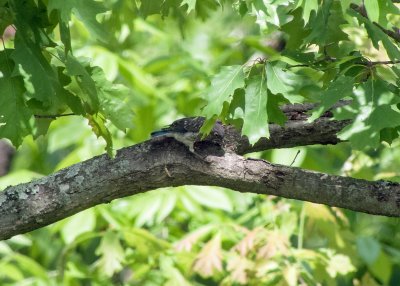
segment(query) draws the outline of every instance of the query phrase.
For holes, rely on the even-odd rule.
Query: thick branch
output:
[[[104,155],[72,166],[54,174],[32,182],[8,188],[0,194],[0,239],[6,239],[14,235],[27,232],[55,222],[87,208],[119,198],[163,187],[186,185],[210,185],[226,187],[237,191],[273,195],[325,204],[373,214],[392,216],[400,216],[400,185],[396,183],[382,182],[374,182],[334,176],[294,168],[271,164],[266,161],[247,159],[232,153],[225,153],[224,157],[208,156],[206,162],[189,152],[185,146],[169,138],[161,141],[149,141],[130,147],[121,149],[114,160]]]
[[[300,146],[320,144],[326,145],[329,144],[336,144],[342,141],[336,137],[336,133],[349,124],[349,121],[334,121],[327,117],[323,117],[311,123],[305,121],[293,120],[289,120],[284,127],[274,124],[270,124],[270,139],[262,138],[255,144],[252,147],[246,137],[242,137],[238,131],[232,127],[228,127],[226,138],[228,145],[234,142],[234,148],[236,154],[244,154],[277,148],[288,148],[296,146]]]
[[[277,148],[288,148],[298,146],[321,144],[325,145],[330,144],[336,144],[342,141],[335,134],[351,122],[349,121],[340,121],[332,120],[332,113],[328,111],[315,121],[310,123],[306,121],[309,117],[308,112],[315,108],[316,104],[295,104],[293,105],[284,105],[281,109],[285,114],[288,120],[284,127],[274,124],[269,124],[270,134],[270,139],[262,138],[255,144],[251,146],[247,138],[242,136],[239,131],[232,126],[225,126],[225,133],[224,144],[225,149],[230,150],[238,154],[244,154]],[[340,101],[332,107],[333,109],[350,103],[350,101]]]

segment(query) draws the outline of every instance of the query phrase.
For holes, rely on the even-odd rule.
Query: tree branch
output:
[[[377,23],[375,22],[372,23],[376,26],[384,33],[388,36],[390,37],[398,43],[400,43],[400,33],[390,30],[386,29]],[[365,8],[363,5],[359,5],[352,3],[350,4],[350,8],[357,12],[364,17],[369,19]]]
[[[400,184],[380,181],[375,182],[335,176],[272,164],[262,160],[246,159],[234,153],[227,152],[221,156],[210,155],[202,160],[190,153],[184,145],[170,138],[162,140],[150,140],[118,151],[116,158],[112,159],[104,155],[79,163],[49,176],[28,183],[10,187],[0,193],[0,239],[7,239],[14,235],[24,233],[55,222],[85,209],[120,198],[163,187],[186,185],[209,185],[225,187],[237,191],[273,195],[325,204],[373,214],[392,216],[400,216]],[[334,134],[345,122],[331,121],[326,116],[312,123],[307,123],[302,120],[291,120],[285,128],[281,127],[272,128],[275,138],[271,140],[262,140],[253,147],[249,147],[248,142],[242,137],[238,138],[241,143],[231,144],[242,153],[246,153],[269,148],[321,143],[335,143],[339,141]],[[286,112],[293,112],[299,116],[308,106],[297,109],[291,106]],[[313,137],[314,130],[321,130],[321,138]],[[337,126],[322,133],[323,128],[328,128],[328,123]],[[227,127],[228,135],[236,138],[232,131]],[[330,137],[328,141],[324,136]]]
[[[350,123],[350,121],[340,121],[332,120],[333,114],[329,111],[324,114],[318,119],[310,123],[306,121],[309,116],[307,112],[315,108],[317,104],[295,104],[293,105],[286,105],[280,108],[285,114],[288,119],[284,127],[274,124],[269,124],[270,134],[270,138],[261,138],[257,143],[252,146],[246,137],[241,136],[240,132],[232,126],[226,126],[225,132],[224,145],[225,149],[241,155],[253,152],[279,148],[288,148],[298,146],[321,144],[325,145],[330,144],[336,144],[342,141],[336,137],[336,133]],[[343,100],[333,106],[332,109],[346,105],[351,102]]]
[[[171,139],[160,141],[149,141],[120,150],[116,158],[112,159],[105,155],[77,164],[51,175],[32,182],[8,188],[0,194],[0,239],[6,239],[14,235],[30,231],[57,221],[83,210],[102,203],[107,203],[114,199],[136,194],[162,187],[186,185],[211,185],[229,188],[238,191],[273,195],[325,204],[373,214],[392,216],[400,216],[400,185],[396,183],[367,181],[335,176],[272,164],[262,160],[247,159],[232,153],[227,153],[223,156],[208,156],[206,160],[201,160],[188,151],[185,146]]]

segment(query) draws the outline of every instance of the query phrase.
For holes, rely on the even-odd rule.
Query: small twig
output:
[[[287,67],[288,69],[292,68],[301,67],[310,67],[314,64],[298,64],[294,65],[291,65]]]
[[[383,65],[391,65],[400,64],[400,60],[395,60],[397,61],[366,61],[362,62],[362,61],[356,62],[353,64],[360,65],[368,66]],[[303,64],[291,65],[286,68],[290,69],[288,68],[303,67],[311,67],[316,65],[322,62],[322,60],[321,60],[307,64]],[[338,60],[339,59],[331,58],[328,60],[331,62],[337,62]]]
[[[166,165],[165,164],[164,169],[166,173],[169,178],[172,178],[172,176],[168,169]]]
[[[77,115],[78,114],[70,113],[67,113],[65,114],[48,115],[34,115],[35,118],[42,119],[57,119],[55,118],[61,117]]]
[[[326,61],[333,62],[335,62],[339,59],[328,56],[320,60],[306,64],[289,65],[288,68],[301,67],[309,67],[317,65]]]
[[[386,29],[377,23],[375,22],[371,22],[377,27],[384,33],[390,37],[397,42],[400,43],[400,34],[397,34],[396,32]],[[352,3],[350,5],[351,10],[352,9],[364,17],[368,19],[369,19],[365,8],[363,5],[359,5]]]
[[[297,158],[300,152],[300,150],[298,150],[292,162],[289,166],[292,166],[295,162],[295,161]]]
[[[392,65],[399,64],[400,62],[400,60],[395,60],[397,61],[376,61],[360,62],[356,62],[356,64],[364,65],[368,66],[381,65],[379,64],[386,65]]]

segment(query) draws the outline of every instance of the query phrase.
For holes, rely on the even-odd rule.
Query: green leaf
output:
[[[114,154],[112,138],[111,134],[105,124],[106,120],[105,117],[100,114],[96,114],[94,115],[88,115],[89,124],[92,128],[93,132],[98,136],[96,137],[102,137],[106,142],[106,150],[109,156],[113,158]]]
[[[207,94],[205,96],[208,103],[205,107],[202,112],[206,117],[207,119],[200,131],[204,134],[208,134],[212,128],[216,119],[215,116],[219,116],[221,114],[225,102],[230,102],[234,92],[236,89],[244,87],[244,78],[243,67],[239,65],[234,66],[229,66],[223,67],[219,73],[213,77],[210,88],[207,90]]]
[[[360,256],[368,265],[372,265],[376,260],[381,250],[380,243],[373,238],[371,237],[358,237],[356,241],[357,250]]]
[[[145,196],[141,198],[140,203],[141,209],[139,209],[137,213],[137,217],[135,221],[135,226],[137,227],[141,227],[146,224],[147,225],[153,225],[155,221],[156,216],[162,204],[162,197],[158,195],[154,194],[153,195]]]
[[[299,29],[299,27],[301,27],[305,26],[300,9],[296,9],[290,13],[293,16],[293,20],[283,25],[282,25],[281,29],[287,36],[288,37],[286,45],[287,50],[296,50],[296,51],[304,45],[304,39],[310,34],[310,30],[305,28]]]
[[[400,126],[400,113],[395,104],[400,103],[400,99],[392,93],[390,86],[384,80],[377,78],[373,80],[370,79],[354,91],[355,95],[352,105],[347,109],[353,114],[354,118],[352,123],[339,132],[338,137],[343,140],[349,140],[353,148],[358,149],[363,149],[367,147],[376,148],[381,140],[380,137],[380,130],[387,128],[392,128]],[[351,117],[347,117],[349,120]]]
[[[13,257],[15,261],[19,268],[30,274],[35,277],[40,279],[46,284],[50,283],[50,280],[47,272],[45,268],[33,259],[30,257],[17,253],[13,256]]]
[[[243,71],[242,66],[237,65],[235,66],[227,66],[222,68],[220,72],[212,79],[211,87],[209,88],[206,96],[205,96],[208,101],[208,105],[204,108],[203,112],[207,117],[211,117],[215,115],[219,115],[222,110],[224,102],[229,102],[233,94],[236,89],[244,87],[244,75]]]
[[[242,134],[248,137],[250,144],[254,144],[262,137],[269,138],[268,119],[267,108],[268,93],[265,77],[260,75],[258,76],[254,76],[250,78],[245,89],[245,108],[243,121]]]
[[[246,2],[242,0],[240,0],[233,3],[233,8],[238,12],[241,17],[243,17],[248,13],[249,9]]]
[[[196,6],[196,1],[198,0],[183,0],[180,6],[188,5],[187,6],[187,14],[188,14],[193,10],[194,10]]]
[[[63,29],[67,26],[68,27],[72,12],[86,27],[87,27],[91,34],[94,38],[99,40],[106,41],[107,37],[106,29],[97,21],[96,16],[107,11],[103,3],[98,1],[90,0],[81,1],[83,0],[70,0],[66,1],[62,0],[49,0],[47,9],[49,16],[53,10],[58,10],[60,14],[61,20],[64,26]],[[66,36],[64,33],[64,37]]]
[[[368,265],[368,268],[373,275],[382,282],[383,285],[390,285],[390,281],[392,276],[392,269],[397,269],[393,267],[393,258],[382,251],[381,250],[378,257],[372,265]]]
[[[7,27],[13,23],[13,19],[11,10],[7,7],[0,7],[0,35],[3,35],[4,32]]]
[[[17,31],[15,35],[19,34],[25,41],[39,49],[43,47],[53,47],[57,45],[51,39],[49,35],[57,23],[50,21],[46,12],[46,7],[42,1],[27,0],[23,1],[8,1],[8,6],[10,7],[13,14],[13,25]]]
[[[80,115],[84,115],[86,112],[84,107],[84,103],[81,99],[81,98],[75,95],[68,90],[67,87],[71,82],[71,78],[65,74],[67,73],[65,67],[58,67],[57,69],[58,73],[58,77],[61,87],[58,95],[62,101],[64,103],[69,107],[74,114]]]
[[[65,72],[68,76],[72,76],[76,78],[76,83],[80,89],[80,91],[75,92],[77,96],[81,98],[87,105],[89,114],[98,111],[99,105],[99,100],[95,82],[92,77],[91,73],[91,69],[87,63],[83,63],[79,62],[76,58],[69,54],[66,61],[66,67]],[[71,89],[72,85],[66,86],[70,91],[74,91]]]
[[[139,10],[143,18],[144,17],[145,18],[150,15],[156,14],[160,14],[162,9],[163,0],[143,0],[145,1],[141,1],[140,9]]]
[[[263,29],[269,28],[274,29],[274,27],[279,27],[283,24],[289,21],[292,17],[288,15],[288,8],[287,10],[288,2],[286,1],[275,1],[273,2],[260,0],[256,0],[251,2],[252,15],[256,16],[256,23]]]
[[[379,22],[380,15],[380,11],[379,7],[378,0],[364,0],[364,5],[367,12],[368,18],[373,22]]]
[[[288,100],[292,103],[296,103],[298,99],[296,98],[298,97],[295,91],[295,86],[297,86],[303,82],[303,78],[288,70],[283,69],[286,65],[285,63],[276,61],[278,62],[268,62],[266,65],[267,87],[274,94],[281,94]]]
[[[340,3],[343,15],[346,15],[347,10],[349,7],[352,1],[353,0],[341,0]]]
[[[381,41],[389,57],[392,61],[395,61],[400,59],[400,52],[398,48],[384,32],[370,21],[369,20],[358,13],[352,10],[349,10],[349,14],[357,18],[359,22],[363,23],[373,44],[376,49],[379,49],[379,41]]]
[[[321,103],[312,113],[308,121],[311,122],[318,118],[326,111],[330,108],[337,102],[341,99],[352,94],[353,84],[353,78],[344,76],[341,76],[328,85],[327,89],[322,92],[321,97]]]
[[[400,134],[400,127],[395,127],[397,128],[384,128],[380,131],[380,135],[381,141],[387,142],[390,146],[392,144],[394,140],[398,138]]]
[[[0,270],[0,276],[1,276],[3,280],[7,280],[9,281],[11,280],[16,281],[20,281],[24,280],[24,277],[23,270],[18,267],[11,264],[6,264],[2,263]]]
[[[84,233],[92,231],[95,229],[96,221],[96,217],[95,213],[93,209],[88,209],[66,219],[66,223],[62,226],[61,233],[63,240],[68,244],[72,243],[78,236]]]
[[[383,27],[387,29],[392,29],[394,24],[387,20],[389,18],[391,14],[396,16],[400,15],[400,9],[392,2],[394,1],[377,1],[379,5],[379,10],[380,10],[378,23]]]
[[[339,275],[345,275],[349,273],[350,272],[354,272],[356,269],[351,262],[350,258],[347,256],[340,254],[336,254],[329,259],[329,263],[327,267],[327,271],[331,277],[337,277],[339,273]]]
[[[116,272],[122,269],[122,263],[124,260],[124,250],[121,245],[120,241],[117,235],[109,230],[103,237],[99,246],[96,250],[96,254],[101,256],[98,262],[100,267],[102,271],[106,276],[110,277]]]
[[[162,198],[160,207],[159,207],[155,221],[159,225],[167,216],[171,214],[175,207],[177,202],[177,194],[178,193],[173,190],[167,190],[167,192],[162,193]]]
[[[164,277],[165,277],[166,281],[163,285],[168,286],[173,286],[177,285],[184,286],[192,286],[193,284],[188,281],[178,268],[174,267],[175,261],[172,257],[164,255],[160,255],[160,267]]]
[[[71,40],[70,29],[68,23],[67,23],[60,21],[59,25],[60,35],[61,40],[64,45],[65,49],[65,55],[67,55],[72,49],[71,44]]]
[[[15,38],[15,49],[11,56],[15,63],[15,73],[19,73],[23,76],[25,87],[30,96],[40,101],[44,107],[52,106],[56,100],[56,91],[59,86],[57,77],[53,69],[43,55],[40,47],[29,39],[26,35],[17,32]]]
[[[123,131],[124,131],[128,128],[133,128],[133,120],[134,114],[133,109],[134,107],[131,99],[132,95],[131,91],[126,87],[120,84],[113,84],[107,80],[103,72],[100,68],[96,67],[92,71],[92,78],[94,81],[97,89],[100,102],[100,107],[102,111],[106,118],[112,122],[116,127]]]
[[[25,90],[22,78],[19,76],[13,76],[12,72],[14,65],[13,61],[10,58],[10,50],[4,50],[0,52],[0,77],[0,89],[2,93],[0,97],[0,138],[6,138],[10,139],[14,146],[18,147],[22,142],[22,138],[31,133],[32,131],[31,126],[29,121],[32,116],[31,112],[26,105],[23,97]]]
[[[196,16],[204,20],[212,14],[211,12],[214,11],[219,8],[223,6],[224,1],[218,0],[202,0],[200,1],[196,1]],[[171,5],[173,2],[170,4],[172,8],[175,5]],[[164,10],[166,9],[165,7]]]
[[[280,125],[283,126],[287,120],[287,118],[280,108],[281,103],[288,103],[282,95],[270,94],[268,94],[267,108],[267,112],[269,117],[269,122],[275,123]]]
[[[343,32],[342,25],[347,23],[343,18],[343,17],[339,2],[330,0],[322,1],[322,5],[318,11],[316,16],[311,20],[309,25],[311,32],[308,36],[304,38],[304,44],[308,45],[311,43],[315,43],[326,48],[330,54],[335,54],[339,48],[338,42],[348,40],[347,34]]]
[[[313,11],[316,12],[318,8],[318,0],[299,0],[296,7],[302,7],[303,13],[302,15],[305,25],[309,22],[310,16]]]
[[[233,210],[232,202],[224,189],[213,187],[191,186],[186,188],[186,193],[195,201],[201,205],[213,209],[218,209],[230,212]]]

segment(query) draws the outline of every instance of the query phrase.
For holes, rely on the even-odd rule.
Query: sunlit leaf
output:
[[[303,11],[303,19],[305,24],[307,24],[308,23],[312,12],[316,12],[318,8],[318,0],[298,0],[297,3],[297,7],[302,7]]]
[[[194,200],[201,205],[214,209],[219,209],[224,210],[228,212],[231,212],[233,208],[232,203],[230,199],[225,190],[217,188],[205,187],[196,186],[192,186],[186,190],[187,194]]]
[[[188,14],[195,9],[196,5],[196,0],[183,0],[181,4],[181,6],[183,6],[187,5],[187,12]]]
[[[380,1],[376,0],[364,0],[364,5],[368,15],[369,19],[373,22],[378,22],[379,20],[380,15],[380,11],[378,2]]]
[[[268,62],[266,66],[267,88],[274,94],[281,94],[288,100],[292,103],[296,103],[298,100],[298,94],[296,94],[295,90],[299,83],[303,81],[302,77],[285,68],[286,64],[282,62]]]
[[[61,234],[65,242],[69,244],[75,240],[80,234],[94,230],[96,223],[96,218],[95,213],[93,209],[88,209],[73,216],[67,219],[66,223],[62,227]]]
[[[337,277],[339,273],[339,275],[345,275],[349,273],[350,272],[354,272],[356,269],[351,262],[350,258],[347,256],[339,254],[337,254],[330,258],[328,268],[327,266],[327,271],[331,277]]]
[[[245,109],[244,116],[243,120],[244,122],[242,130],[242,134],[247,136],[251,145],[256,142],[262,137],[269,137],[268,121],[267,106],[268,94],[266,82],[265,78],[262,76],[258,76],[256,77],[252,77],[247,84],[245,91]]]
[[[102,256],[98,262],[104,274],[110,277],[117,271],[122,269],[122,263],[124,259],[124,251],[121,245],[118,237],[115,233],[111,232],[107,232],[103,237],[100,244],[96,250],[96,254]]]
[[[322,92],[321,97],[321,104],[314,110],[312,114],[308,120],[311,122],[318,118],[326,111],[330,108],[337,102],[341,99],[352,94],[353,84],[353,78],[348,77],[344,76],[339,77],[329,84],[328,88]]]
[[[109,156],[113,156],[115,151],[113,149],[113,143],[111,134],[105,124],[106,123],[106,119],[102,115],[96,114],[98,115],[88,116],[89,121],[89,125],[91,126],[93,131],[98,137],[102,137],[105,140],[106,144],[106,150]]]
[[[225,102],[230,102],[234,92],[236,89],[244,87],[244,75],[242,66],[237,65],[235,66],[229,66],[223,67],[219,73],[213,77],[212,82],[210,87],[205,95],[205,97],[208,103],[203,110],[203,114],[208,118],[213,118],[221,113]],[[201,133],[208,133],[212,128],[212,124],[211,126],[206,124],[207,128],[202,128]],[[216,120],[214,118],[213,122]]]
[[[107,34],[105,30],[97,20],[96,17],[98,14],[106,12],[107,10],[101,2],[92,0],[81,1],[79,0],[71,0],[67,1],[59,0],[48,0],[48,11],[49,15],[53,10],[58,10],[60,14],[63,25],[68,25],[71,18],[71,13],[73,13],[78,19],[82,21],[95,38],[104,41],[107,39]]]
[[[122,85],[113,84],[106,79],[102,70],[98,68],[94,68],[92,72],[92,77],[95,83],[99,98],[101,108],[107,118],[118,128],[124,132],[127,128],[132,128],[133,126],[134,108],[131,97],[133,96],[130,90],[126,87]]]

